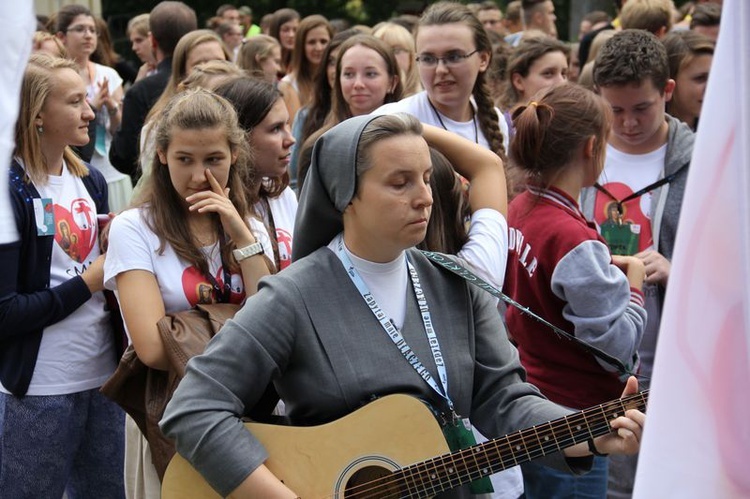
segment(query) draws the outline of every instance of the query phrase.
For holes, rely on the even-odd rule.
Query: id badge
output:
[[[37,231],[37,236],[49,236],[55,234],[55,223],[53,202],[51,198],[34,198],[33,201],[34,214]]]
[[[456,451],[476,445],[476,441],[472,431],[469,420],[456,417],[444,425],[442,429],[447,443],[451,451]],[[478,494],[493,493],[494,491],[490,478],[487,476],[474,481],[470,483],[470,490],[472,494]]]
[[[640,225],[629,223],[618,224],[614,223],[608,223],[601,226],[601,235],[607,242],[613,255],[633,256],[638,252],[640,240]]]

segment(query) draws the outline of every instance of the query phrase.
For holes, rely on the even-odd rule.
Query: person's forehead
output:
[[[650,77],[637,82],[633,82],[617,85],[609,85],[600,87],[600,92],[604,98],[612,104],[621,103],[638,104],[647,101],[657,95],[662,95]]]
[[[478,13],[480,18],[500,18],[501,16],[501,11],[498,9],[483,9],[485,10],[480,10]]]

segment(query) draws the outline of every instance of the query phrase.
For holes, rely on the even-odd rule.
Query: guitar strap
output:
[[[415,298],[419,306],[424,329],[432,351],[433,359],[438,370],[439,385],[410,347],[397,327],[380,307],[346,252],[341,233],[335,240],[336,254],[346,270],[347,274],[378,321],[386,334],[413,368],[431,388],[435,392],[447,402],[450,414],[442,428],[445,437],[451,451],[456,451],[476,444],[470,423],[458,415],[449,396],[447,371],[430,313],[429,306],[416,270],[406,256],[405,261],[412,284]],[[474,494],[490,493],[494,491],[489,477],[482,477],[470,483],[470,491]]]
[[[570,334],[541,317],[503,293],[495,287],[484,280],[465,267],[439,253],[427,251],[421,251],[430,260],[464,279],[470,283],[488,292],[493,296],[516,308],[526,315],[538,321],[548,327],[559,337],[563,337],[617,370],[622,379],[629,376],[644,377],[633,372],[633,366],[628,366],[624,364],[618,359]],[[637,357],[635,354],[633,361],[634,366]]]

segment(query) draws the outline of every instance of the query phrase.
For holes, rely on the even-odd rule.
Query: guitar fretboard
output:
[[[610,422],[629,409],[645,410],[649,391],[643,392],[602,404],[567,416],[454,452],[406,467],[390,475],[355,488],[348,497],[360,499],[394,497],[408,498],[434,495],[506,469],[562,450],[568,447],[611,432]]]

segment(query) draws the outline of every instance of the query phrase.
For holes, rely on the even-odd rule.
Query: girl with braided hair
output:
[[[422,122],[454,132],[473,142],[485,146],[504,159],[508,144],[506,123],[498,109],[494,106],[487,83],[486,73],[492,57],[492,46],[487,34],[479,20],[466,6],[456,3],[443,1],[431,5],[420,18],[416,32],[417,65],[424,91],[395,103],[383,106],[377,110],[376,114],[389,114],[397,112],[406,112],[415,116]]]

